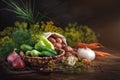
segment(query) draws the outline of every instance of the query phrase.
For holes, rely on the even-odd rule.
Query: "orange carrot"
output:
[[[83,43],[77,43],[77,47],[79,48],[83,48],[87,47],[91,49],[95,49],[100,48],[103,46],[99,43],[89,43],[91,44]]]
[[[91,49],[95,49],[100,48],[103,46],[99,43],[89,43],[91,44],[87,44],[87,47]]]
[[[85,43],[77,43],[77,47],[79,48],[83,48],[87,47]]]
[[[102,57],[106,56],[110,56],[111,54],[106,52],[94,50],[94,51],[97,57],[98,56]]]

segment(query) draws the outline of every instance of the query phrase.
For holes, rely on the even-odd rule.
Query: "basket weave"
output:
[[[47,66],[50,61],[53,61],[55,63],[60,62],[62,57],[65,55],[65,51],[62,49],[60,50],[59,51],[59,55],[51,57],[34,57],[28,56],[24,56],[23,59],[25,62],[26,63],[33,67],[43,67]]]

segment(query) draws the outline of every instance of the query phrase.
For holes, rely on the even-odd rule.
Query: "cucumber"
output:
[[[25,55],[27,56],[31,56],[31,51],[26,51]]]
[[[41,53],[43,57],[51,57],[56,55],[48,51],[42,51]]]
[[[41,51],[48,51],[56,55],[57,55],[57,51],[54,50],[49,48],[46,46],[38,45],[40,46],[35,47],[36,50]]]
[[[26,44],[22,44],[20,47],[21,50],[25,52],[28,51],[32,50],[34,48],[31,46]]]
[[[31,52],[31,56],[34,57],[38,57],[42,55],[42,53],[36,50],[32,50]]]

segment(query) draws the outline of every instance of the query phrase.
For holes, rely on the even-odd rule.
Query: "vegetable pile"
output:
[[[63,70],[70,68],[81,69],[86,66],[85,65],[89,66],[94,59],[98,56],[109,56],[110,54],[108,53],[95,50],[93,49],[97,49],[103,47],[103,46],[98,43],[93,43],[89,44],[85,43],[77,43],[76,47],[72,47],[67,44],[66,39],[64,36],[58,33],[52,32],[48,32],[41,35],[37,36],[36,41],[32,41],[32,37],[30,32],[29,32],[25,29],[26,30],[22,29],[14,32],[11,37],[12,40],[10,41],[14,44],[10,49],[12,48],[11,53],[10,51],[6,57],[8,63],[10,63],[13,68],[17,70],[22,69],[29,66],[30,67],[34,70],[33,65],[28,65],[28,63],[31,64],[37,64],[41,66],[38,66],[34,65],[34,67],[38,67],[37,69],[45,71],[48,70],[48,71],[51,70],[58,69],[58,68]],[[62,50],[66,53],[65,54],[61,56],[62,53],[59,51]],[[47,65],[45,64],[43,63],[47,63]],[[35,58],[38,58],[38,61],[37,59]],[[27,61],[25,60],[28,59]],[[41,63],[43,64],[38,64]],[[35,61],[37,60],[37,62]],[[25,36],[22,36],[23,35]]]
[[[20,47],[20,49],[24,52],[26,56],[39,57],[49,57],[57,55],[57,51],[55,51],[55,49],[52,43],[48,40],[47,39],[45,36],[40,36],[38,42],[33,46],[31,46],[27,44],[22,44]]]

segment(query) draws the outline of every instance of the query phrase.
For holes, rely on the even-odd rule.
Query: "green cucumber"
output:
[[[36,47],[35,45],[35,48],[36,50],[41,51],[48,51],[56,55],[57,55],[57,51],[54,50],[49,48],[46,46],[39,45],[39,46]]]
[[[34,48],[31,46],[26,44],[22,44],[20,47],[21,50],[25,52],[28,51],[32,50]]]
[[[31,56],[31,51],[26,51],[25,55],[27,56]]]
[[[42,55],[42,53],[36,50],[32,50],[31,52],[31,56],[34,57],[38,57]]]
[[[43,51],[41,52],[43,57],[51,57],[56,55],[48,51]]]

